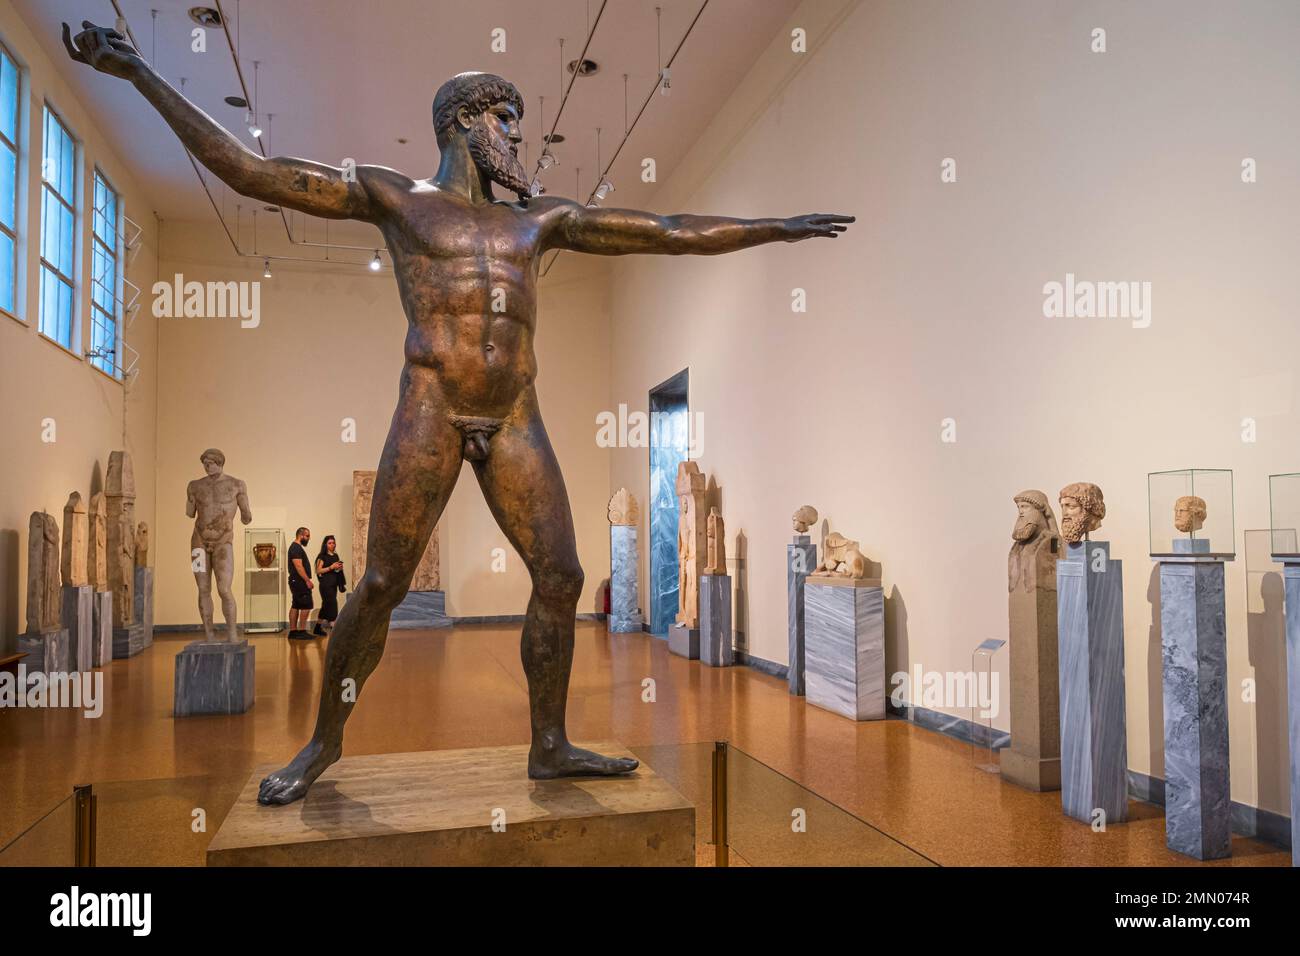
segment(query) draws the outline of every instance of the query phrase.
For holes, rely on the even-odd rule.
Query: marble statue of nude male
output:
[[[212,583],[214,577],[227,629],[226,640],[237,641],[237,603],[232,590],[234,567],[234,517],[237,510],[244,525],[251,523],[252,515],[244,481],[223,473],[225,455],[218,449],[207,449],[199,456],[207,475],[187,483],[186,515],[196,519],[191,541],[191,560],[197,586],[199,609],[207,641],[214,641]]]
[[[596,254],[722,254],[767,243],[838,237],[853,217],[821,214],[754,220],[593,208],[572,200],[536,194],[517,156],[524,100],[512,83],[489,73],[463,73],[445,82],[434,97],[432,119],[441,159],[435,176],[418,180],[392,169],[359,164],[353,176],[338,167],[290,157],[265,158],[250,150],[161,78],[119,33],[85,22],[75,40],[64,25],[64,43],[73,59],[132,82],[198,160],[237,193],[319,217],[365,221],[382,231],[408,322],[399,398],[376,475],[364,576],[337,622],[327,650],[315,734],[294,760],[262,781],[258,801],[280,805],[303,797],[314,780],[341,755],[344,724],[357,701],[340,691],[347,678],[360,689],[383,655],[391,610],[401,601],[463,465],[468,459],[493,516],[530,571],[533,587],[520,643],[530,702],[531,744],[527,770],[532,779],[629,773],[637,761],[603,756],[571,745],[565,726],[567,693],[573,657],[575,613],[584,582],[564,480],[545,429],[534,383],[538,372],[534,350],[539,263],[550,249]],[[497,199],[493,183],[517,193],[518,201]]]

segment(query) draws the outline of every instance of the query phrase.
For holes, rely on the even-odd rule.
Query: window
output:
[[[90,359],[93,366],[114,377],[122,377],[118,339],[120,324],[119,300],[117,296],[119,272],[119,251],[118,230],[120,198],[97,168],[94,177],[94,209],[92,219],[92,270],[91,309],[92,327]]]
[[[73,352],[75,300],[76,146],[70,133],[58,117],[47,105],[44,112],[42,175],[42,216],[40,314],[40,332]]]
[[[16,295],[18,275],[17,244],[18,188],[20,101],[20,75],[17,65],[4,47],[0,45],[0,309],[16,315]]]

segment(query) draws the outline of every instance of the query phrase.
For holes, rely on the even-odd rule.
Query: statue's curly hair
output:
[[[454,124],[457,112],[463,105],[475,114],[480,114],[496,103],[507,102],[514,105],[521,120],[524,113],[523,99],[517,88],[510,82],[495,74],[478,72],[467,72],[456,75],[441,85],[435,97],[432,108],[433,124],[436,136],[441,140]]]
[[[1069,497],[1077,499],[1085,512],[1094,517],[1099,521],[1106,517],[1106,509],[1102,492],[1099,486],[1088,482],[1075,482],[1062,489],[1059,497],[1063,499]]]

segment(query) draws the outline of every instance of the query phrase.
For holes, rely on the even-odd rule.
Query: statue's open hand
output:
[[[848,223],[855,222],[855,217],[835,214],[808,214],[784,220],[788,235],[785,241],[794,242],[813,237],[822,237],[835,238],[840,233],[846,231]]]
[[[83,31],[73,39],[67,22],[62,24],[62,40],[72,60],[88,64],[98,71],[122,78],[129,78],[144,62],[137,52],[122,34],[110,28],[99,27],[88,21],[82,21]]]

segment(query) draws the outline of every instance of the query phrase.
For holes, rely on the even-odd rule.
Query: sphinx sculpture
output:
[[[839,577],[860,580],[866,577],[868,566],[867,560],[860,550],[858,542],[849,539],[837,532],[830,532],[823,542],[823,558],[817,570],[810,577]]]

